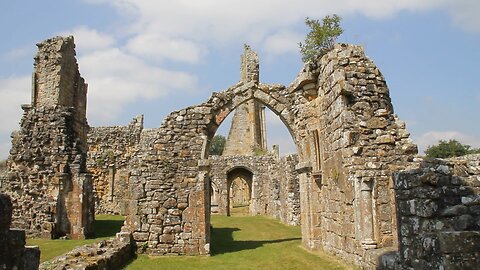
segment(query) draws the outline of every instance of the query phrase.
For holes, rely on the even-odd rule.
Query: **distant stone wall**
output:
[[[116,269],[121,269],[127,262],[133,258],[134,253],[133,244],[131,238],[131,234],[127,233],[118,233],[116,238],[102,241],[98,243],[81,246],[51,260],[44,262],[40,265],[39,269],[44,270],[69,269],[86,269],[93,270]]]
[[[399,235],[399,255],[397,263],[388,266],[393,269],[477,269],[480,264],[480,155],[473,155],[448,160],[432,159],[425,159],[419,168],[396,173],[395,178]]]
[[[295,170],[295,166],[298,162],[298,158],[294,155],[281,158],[281,159],[272,155],[262,155],[260,156],[214,156],[210,157],[210,163],[211,169],[209,175],[217,193],[218,213],[224,215],[229,214],[229,203],[231,179],[228,179],[228,173],[236,168],[243,168],[249,171],[253,174],[253,180],[251,184],[251,198],[249,211],[251,215],[266,215],[274,217],[286,224],[293,225],[300,225],[300,213],[299,190],[298,178]]]
[[[88,127],[85,115],[86,93],[86,85],[78,72],[73,41],[73,37],[56,37],[37,44],[39,50],[35,58],[35,65],[31,104],[22,106],[24,112],[20,125],[20,130],[12,135],[12,146],[7,163],[9,172],[6,180],[2,182],[0,189],[11,196],[14,203],[13,227],[23,229],[30,236],[53,238],[64,236],[75,238],[85,238],[93,233],[93,193],[90,175],[86,173],[86,131]]]
[[[25,232],[21,230],[10,229],[12,218],[12,212],[13,212],[11,199],[7,195],[0,193],[0,269],[34,270],[38,269],[40,257],[40,250],[36,247],[25,247]]]
[[[98,214],[118,214],[125,215],[130,192],[129,180],[130,172],[128,166],[139,143],[141,134],[143,130],[143,116],[136,116],[128,126],[104,127],[98,127],[90,128],[87,141],[88,145],[88,154],[87,165],[88,171],[92,174],[92,178],[95,194],[95,212]]]

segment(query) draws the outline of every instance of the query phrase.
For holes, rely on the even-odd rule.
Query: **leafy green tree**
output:
[[[225,146],[226,140],[226,139],[224,136],[220,135],[215,135],[212,140],[211,142],[210,149],[210,154],[213,155],[221,155],[223,152]]]
[[[309,61],[313,61],[318,58],[322,56],[332,49],[338,36],[342,34],[343,30],[340,25],[341,17],[335,14],[331,16],[329,14],[323,18],[321,23],[318,19],[311,19],[307,17],[305,20],[305,24],[310,28],[310,32],[306,36],[304,43],[301,42],[299,43],[300,51],[302,55],[302,59],[305,63]]]
[[[479,149],[471,149],[471,146],[463,144],[454,139],[450,139],[449,141],[444,140],[440,140],[438,144],[433,146],[429,146],[425,151],[426,157],[437,158],[445,158],[462,156],[467,154],[474,153],[479,151]]]

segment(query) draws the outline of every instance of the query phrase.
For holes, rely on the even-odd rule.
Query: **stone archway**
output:
[[[126,228],[134,233],[134,240],[145,249],[140,251],[155,254],[209,254],[210,213],[209,200],[210,163],[208,150],[210,142],[217,129],[230,112],[242,104],[253,99],[263,104],[277,114],[290,132],[297,148],[299,163],[295,170],[299,176],[303,246],[313,249],[321,248],[341,256],[346,260],[366,265],[368,250],[392,246],[395,241],[396,224],[391,177],[392,172],[405,166],[417,149],[410,142],[404,125],[394,116],[385,79],[359,46],[338,45],[316,65],[306,65],[297,78],[289,87],[263,84],[255,80],[243,81],[220,93],[215,93],[204,103],[171,113],[158,130],[142,132],[140,153],[145,153],[134,158],[131,164],[132,200],[131,205],[135,205],[126,223]]]
[[[227,173],[226,180],[227,178],[227,215],[231,215],[232,208],[236,207],[247,206],[250,208],[252,196],[253,177],[254,177],[253,173],[249,170],[241,167],[230,169]]]

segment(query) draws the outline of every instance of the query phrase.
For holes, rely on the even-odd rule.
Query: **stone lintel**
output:
[[[310,161],[305,161],[303,162],[299,162],[295,167],[295,171],[296,169],[297,173],[308,173],[312,171],[312,166]]]

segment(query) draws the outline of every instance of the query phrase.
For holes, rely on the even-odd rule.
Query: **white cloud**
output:
[[[170,38],[156,34],[148,33],[150,34],[140,34],[129,40],[126,47],[133,53],[139,56],[150,58],[152,57],[157,60],[171,59],[171,60],[189,63],[198,63],[199,61],[206,51],[198,44],[189,40]]]
[[[467,30],[474,32],[480,32],[480,15],[479,17],[480,9],[480,1],[476,0],[461,0],[459,1],[450,1],[447,5],[455,23],[461,27]]]
[[[429,146],[438,144],[439,140],[446,140],[455,139],[461,143],[469,145],[473,147],[480,147],[480,138],[478,137],[467,134],[457,131],[430,131],[412,139],[418,145],[419,149],[419,153],[423,153],[424,150]]]
[[[188,91],[195,88],[197,81],[195,77],[187,73],[166,70],[159,67],[150,65],[138,58],[128,54],[117,48],[108,48],[83,55],[78,60],[80,64],[80,71],[87,81],[89,85],[88,118],[91,123],[96,124],[106,124],[117,118],[122,110],[128,104],[143,99],[153,99],[162,97],[173,91],[183,90]]]
[[[4,160],[8,158],[9,152],[11,148],[11,142],[9,141],[3,141],[3,139],[0,143],[0,160]]]
[[[107,48],[111,46],[115,43],[115,39],[111,36],[107,34],[96,31],[98,30],[88,28],[84,26],[80,26],[70,31],[63,32],[61,35],[63,36],[70,35],[74,36],[76,48],[80,48],[84,52],[101,49]]]
[[[23,112],[20,106],[21,104],[30,103],[31,83],[31,77],[27,76],[21,77],[12,77],[4,79],[0,79],[0,115],[2,115],[0,127],[0,133],[10,133],[11,131],[19,128],[19,121],[21,118]]]
[[[304,36],[298,33],[286,31],[271,35],[265,38],[264,45],[264,50],[269,53],[273,55],[279,55],[287,53],[298,53],[298,43],[304,39]]]
[[[23,112],[20,106],[21,104],[30,103],[31,78],[27,75],[22,77],[12,77],[0,79],[0,115],[2,115],[0,125],[0,159],[4,159],[7,158],[10,147],[10,133],[14,130],[19,130],[19,123]]]

